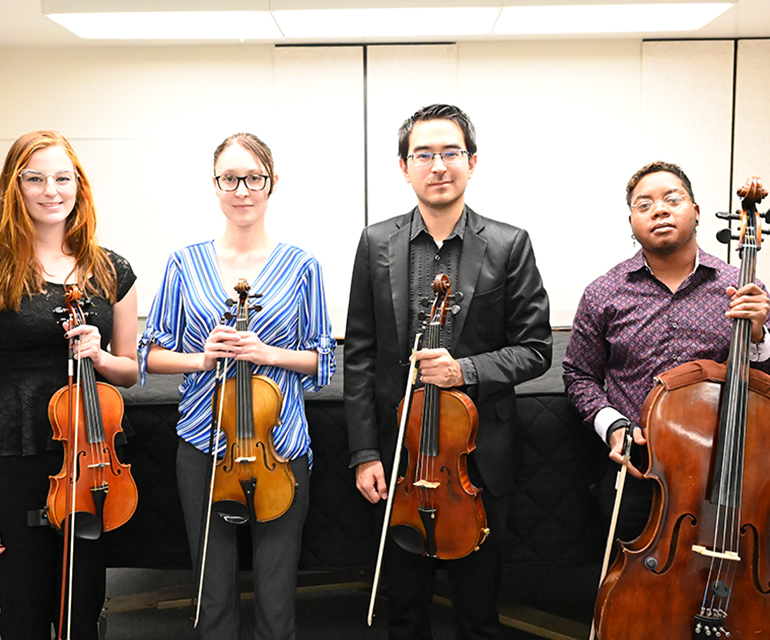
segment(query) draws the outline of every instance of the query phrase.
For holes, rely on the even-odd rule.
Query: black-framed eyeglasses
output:
[[[443,163],[446,164],[452,164],[460,161],[464,154],[468,154],[469,155],[467,151],[462,149],[451,149],[435,153],[427,151],[423,151],[408,155],[407,158],[412,158],[414,165],[419,166],[426,166],[432,164],[436,156],[440,156]]]
[[[228,192],[236,191],[242,181],[249,191],[260,191],[265,188],[270,177],[266,175],[253,174],[246,176],[237,176],[229,174],[224,174],[219,176],[215,176],[215,180],[218,188],[223,191]]]

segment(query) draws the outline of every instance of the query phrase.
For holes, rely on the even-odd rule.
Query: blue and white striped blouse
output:
[[[282,424],[273,430],[276,451],[283,457],[293,459],[310,452],[310,440],[304,406],[303,390],[314,391],[329,383],[336,367],[334,352],[336,344],[331,334],[320,265],[311,255],[293,246],[280,243],[272,251],[265,266],[252,285],[250,292],[263,294],[259,300],[262,310],[249,313],[248,330],[253,331],[265,344],[295,350],[317,350],[319,355],[318,371],[314,377],[272,366],[253,366],[252,372],[268,376],[277,383],[283,395]],[[170,256],[162,282],[147,319],[147,326],[139,345],[141,379],[144,384],[147,354],[151,342],[170,350],[187,353],[202,353],[208,335],[220,321],[225,311],[234,309],[225,301],[238,297],[233,288],[236,283],[226,286],[221,282],[214,243],[210,241],[185,247]],[[186,374],[179,388],[182,397],[179,407],[181,417],[177,425],[178,435],[202,451],[208,452],[212,419],[212,397],[215,381],[215,370]],[[228,366],[228,377],[235,376],[236,366]]]

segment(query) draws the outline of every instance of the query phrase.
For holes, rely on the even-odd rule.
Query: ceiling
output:
[[[0,47],[102,46],[106,45],[135,46],[166,44],[192,44],[188,41],[126,41],[122,40],[108,41],[84,41],[45,17],[41,10],[41,0],[0,0]],[[695,38],[747,38],[770,37],[770,0],[737,0],[737,4],[707,26],[696,32],[678,33],[674,32],[642,34],[621,34],[603,35],[597,37],[645,37],[658,39]],[[447,37],[442,40],[490,40],[513,39],[513,37],[489,36],[474,36],[466,38]],[[297,41],[281,40],[286,44],[309,42],[317,43],[324,41],[317,39]],[[370,0],[356,0],[359,7],[371,6]],[[204,44],[222,44],[222,42],[207,40]],[[421,43],[431,39],[420,38]],[[540,40],[548,36],[535,36]],[[585,4],[591,4],[592,0],[586,0]],[[565,36],[549,36],[553,39]],[[580,37],[596,38],[592,35]],[[392,39],[391,41],[409,41]]]

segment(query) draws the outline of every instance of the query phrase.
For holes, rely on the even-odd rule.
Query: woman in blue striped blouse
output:
[[[280,424],[272,431],[276,453],[289,460],[296,480],[295,500],[285,514],[274,520],[252,524],[255,619],[255,639],[294,639],[294,597],[302,528],[308,508],[308,476],[312,458],[302,390],[313,391],[329,383],[335,370],[334,341],[327,312],[321,268],[311,255],[293,246],[273,240],[265,230],[265,213],[278,180],[268,146],[253,134],[236,134],[226,139],[215,151],[213,183],[227,224],[220,238],[186,247],[170,255],[163,280],[151,308],[140,344],[141,372],[184,373],[179,404],[177,475],[193,562],[197,565],[204,503],[208,498],[207,477],[216,363],[219,358],[249,361],[254,372],[274,379],[284,396]],[[199,630],[203,639],[236,640],[239,636],[239,589],[237,527],[214,514],[210,519]],[[249,313],[248,331],[236,331],[232,320],[221,323],[224,312],[233,310],[227,299],[236,297],[233,287],[242,278],[251,283],[250,293],[260,293],[261,311]],[[236,366],[228,366],[227,376],[234,375]]]

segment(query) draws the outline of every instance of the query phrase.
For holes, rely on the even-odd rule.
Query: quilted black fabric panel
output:
[[[568,563],[595,562],[601,558],[602,532],[592,488],[597,482],[606,450],[595,435],[581,425],[576,413],[568,406],[561,384],[561,361],[568,338],[567,332],[555,333],[554,363],[547,375],[519,387],[518,409],[520,418],[519,463],[513,470],[517,484],[506,534],[510,563]],[[177,379],[173,376],[151,376],[147,387],[125,391],[126,412],[135,432],[125,447],[124,460],[130,464],[140,492],[139,508],[130,522],[110,535],[115,551],[111,566],[166,568],[189,568],[190,562],[175,480]],[[338,349],[338,371],[331,386],[307,397],[306,404],[315,458],[310,489],[311,506],[304,531],[301,565],[306,570],[373,566],[380,535],[382,507],[372,507],[356,490],[354,472],[348,468],[347,436],[342,394],[342,349]]]
[[[125,413],[134,428],[134,434],[125,446],[122,456],[123,461],[132,465],[131,471],[137,486],[139,497],[137,509],[133,517],[124,525],[109,534],[109,565],[116,567],[142,567],[164,569],[190,569],[191,563],[181,507],[178,495],[175,464],[177,441],[175,426],[178,419],[177,404],[138,404],[126,402]]]
[[[520,466],[514,470],[517,488],[513,496],[508,526],[510,562],[590,562],[600,558],[604,541],[594,489],[604,468],[601,462],[606,453],[605,448],[596,436],[581,426],[579,417],[563,395],[546,395],[521,396],[518,400],[518,409],[522,427],[519,456]]]

